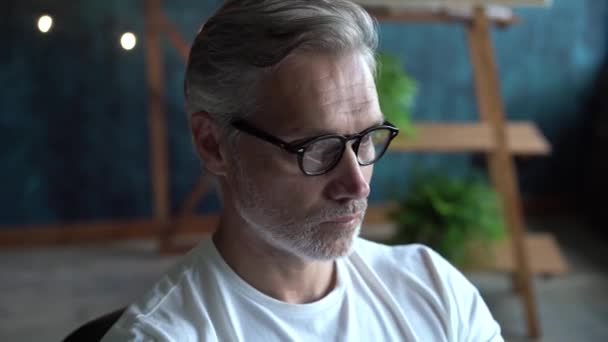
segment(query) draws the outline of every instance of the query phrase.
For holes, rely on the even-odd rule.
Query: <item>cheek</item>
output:
[[[362,170],[362,174],[366,182],[369,184],[373,175],[374,166],[373,164],[366,167],[364,167],[360,170]]]
[[[283,203],[290,206],[294,203],[298,206],[305,208],[313,205],[319,201],[324,187],[319,180],[314,177],[305,176],[300,172],[295,175],[288,175],[284,173],[271,175],[269,172],[262,177],[263,181],[261,190],[274,195],[273,200],[280,205]]]
[[[259,144],[243,140],[243,145],[239,146],[240,152],[236,167],[237,172],[232,173],[233,180],[241,184],[248,183],[247,191],[256,192],[249,194],[261,199],[268,205],[288,209],[293,212],[294,208],[299,208],[305,213],[309,212],[312,207],[318,206],[325,185],[323,177],[312,177],[304,175],[300,169],[296,156],[285,153],[278,149],[268,148]],[[246,178],[248,182],[243,182],[242,178]]]
[[[241,162],[250,173],[255,173],[257,178],[269,178],[275,180],[279,177],[299,176],[301,173],[298,162],[297,156],[286,152],[280,148],[258,141],[243,140],[240,151]]]
[[[271,174],[270,171],[258,176],[259,181],[256,186],[258,194],[265,199],[266,204],[275,208],[281,208],[281,211],[287,213],[293,217],[301,217],[316,211],[322,199],[322,195],[324,187],[320,178],[304,176],[298,169],[297,175],[289,175],[285,172]]]

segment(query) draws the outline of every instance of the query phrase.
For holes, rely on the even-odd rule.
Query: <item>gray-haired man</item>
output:
[[[418,245],[388,247],[357,238],[367,204],[374,161],[380,159],[399,130],[382,118],[374,82],[377,35],[373,21],[358,5],[342,0],[230,0],[206,23],[193,44],[186,73],[186,96],[194,143],[206,169],[218,177],[224,205],[218,231],[181,260],[146,296],[131,306],[106,336],[105,341],[498,341],[502,341],[499,328],[475,288],[460,273],[430,249]]]

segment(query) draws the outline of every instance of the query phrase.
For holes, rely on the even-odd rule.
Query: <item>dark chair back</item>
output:
[[[125,310],[125,308],[121,308],[121,309],[111,312],[88,322],[81,326],[64,339],[64,342],[87,342],[100,341],[102,338],[121,316]]]

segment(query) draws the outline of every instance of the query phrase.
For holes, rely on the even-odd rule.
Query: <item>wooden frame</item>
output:
[[[491,177],[495,187],[502,197],[503,208],[506,215],[507,226],[511,232],[512,249],[516,266],[514,281],[514,288],[520,291],[523,298],[529,337],[536,338],[541,335],[534,293],[532,289],[529,260],[524,239],[524,226],[518,185],[512,156],[508,150],[506,128],[506,120],[499,85],[499,81],[494,58],[489,24],[482,7],[477,7],[475,11],[474,20],[467,28],[469,47],[473,67],[476,93],[481,120],[490,124],[497,144],[495,151],[487,154]]]

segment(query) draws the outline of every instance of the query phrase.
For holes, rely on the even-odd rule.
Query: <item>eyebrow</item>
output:
[[[331,134],[335,134],[335,132],[332,132],[326,129],[318,128],[294,128],[286,133],[287,138],[288,137],[299,137],[303,136],[308,137],[323,135]]]
[[[320,128],[295,128],[286,133],[285,137],[292,139],[298,139],[295,141],[301,141],[305,140],[319,136],[326,135],[341,135],[334,131],[330,131],[326,129]],[[362,131],[372,127],[382,125],[386,120],[382,113],[382,117],[375,123],[363,129]],[[296,138],[300,136],[302,138]]]

